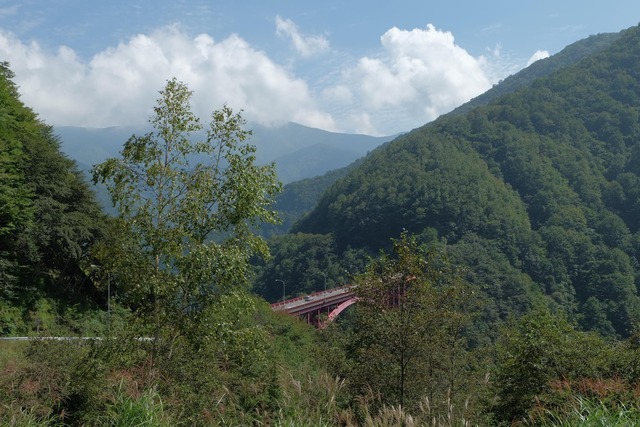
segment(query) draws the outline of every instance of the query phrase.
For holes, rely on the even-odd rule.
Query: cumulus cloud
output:
[[[484,57],[474,57],[456,43],[452,34],[429,25],[423,29],[406,30],[391,28],[381,36],[380,52],[370,56],[346,59],[335,52],[328,53],[328,61],[323,61],[322,78],[316,81],[296,76],[289,67],[276,63],[264,52],[254,48],[238,35],[231,35],[218,41],[206,34],[191,37],[178,26],[165,27],[149,33],[136,35],[89,58],[82,59],[72,48],[62,46],[55,51],[48,51],[36,42],[25,43],[10,33],[0,31],[0,57],[10,62],[24,102],[50,124],[99,127],[144,123],[150,117],[158,92],[169,78],[176,76],[194,91],[193,105],[196,114],[204,118],[225,102],[235,109],[244,109],[244,118],[264,124],[292,121],[321,129],[377,135],[398,133],[422,125],[488,89],[495,82],[507,75],[500,65],[499,45]],[[328,49],[328,43],[301,36],[294,22],[277,17],[276,22],[280,34],[290,38],[302,54]]]
[[[528,61],[526,65],[527,67],[537,61],[541,59],[544,59],[549,57],[550,55],[548,51],[538,50],[531,57]]]
[[[354,94],[355,102],[360,104],[360,108],[368,112],[368,124],[376,127],[379,133],[409,129],[432,120],[491,87],[491,82],[484,70],[486,63],[485,57],[475,58],[455,43],[453,35],[449,32],[439,30],[430,24],[425,29],[403,30],[393,27],[381,37],[382,51],[378,57],[362,57],[355,67],[344,73],[345,82],[341,82],[339,87],[348,86]],[[337,88],[334,92],[340,92]]]
[[[235,109],[244,109],[245,118],[263,123],[293,121],[310,126],[328,129],[335,129],[332,117],[315,106],[315,102],[306,82],[293,76],[283,67],[275,63],[263,52],[253,49],[245,40],[234,34],[219,42],[204,34],[191,38],[175,26],[160,29],[150,34],[139,34],[118,45],[100,52],[87,61],[82,60],[69,47],[60,47],[55,53],[45,52],[37,42],[25,44],[9,33],[0,32],[0,56],[9,61],[24,102],[36,111],[49,123],[58,125],[105,126],[143,123],[149,118],[153,104],[166,80],[174,76],[188,84],[194,92],[193,104],[195,112],[203,117],[226,102]]]
[[[351,90],[347,86],[341,85],[336,85],[323,90],[323,96],[326,98],[327,102],[334,103],[345,104],[353,102],[353,94]]]
[[[276,16],[276,31],[279,36],[285,37],[290,39],[296,51],[303,57],[309,57],[329,50],[329,42],[324,36],[304,36],[300,33],[297,25],[291,20]]]

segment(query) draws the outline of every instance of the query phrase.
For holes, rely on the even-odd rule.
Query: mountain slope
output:
[[[0,63],[0,211],[0,334],[15,333],[17,327],[33,315],[39,302],[44,298],[54,296],[68,304],[76,297],[82,297],[95,291],[80,267],[87,267],[90,246],[103,234],[103,215],[93,195],[74,162],[61,153],[59,143],[49,126],[40,121],[37,115],[20,101],[18,91],[12,80],[13,76],[6,63]]]
[[[287,233],[297,220],[313,209],[324,192],[339,179],[347,175],[347,173],[358,165],[361,160],[359,160],[346,167],[329,171],[322,175],[293,182],[285,185],[282,192],[276,198],[274,208],[278,213],[281,220],[281,224],[274,225],[270,224],[265,224],[261,227],[260,232],[264,237]]]
[[[565,67],[515,93],[499,97],[486,106],[473,109],[467,113],[447,116],[401,137],[373,152],[364,162],[326,192],[313,212],[293,230],[308,233],[333,233],[339,247],[380,248],[404,229],[425,237],[436,235],[455,259],[469,268],[469,279],[483,285],[496,306],[493,315],[499,317],[515,306],[525,308],[536,302],[531,291],[547,294],[553,303],[566,309],[586,328],[624,335],[640,316],[640,306],[637,291],[639,273],[637,257],[640,246],[640,109],[640,30],[636,26],[622,33],[610,46],[571,66]]]
[[[590,55],[601,51],[609,46],[620,37],[621,33],[612,33],[610,34],[600,34],[574,43],[568,46],[556,55],[536,62],[530,66],[507,78],[486,92],[452,111],[449,115],[457,115],[466,113],[479,106],[485,105],[495,98],[511,93],[526,87],[538,78],[546,76],[564,67],[572,65]],[[286,186],[280,199],[286,202],[276,206],[284,220],[283,226],[267,228],[265,235],[287,232],[292,224],[304,214],[311,210],[317,203],[323,191],[346,173],[336,173],[332,171],[323,176],[319,176],[305,179],[299,186],[294,182]],[[294,165],[303,163],[292,160],[277,161],[278,164],[289,165]],[[288,171],[284,168],[281,175],[286,183],[290,181]],[[336,156],[339,152],[329,151],[328,155]],[[305,194],[300,197],[295,193],[302,190]],[[311,194],[317,195],[316,199],[309,199]],[[297,199],[303,199],[299,205],[295,204]],[[312,187],[316,187],[312,192],[308,189]],[[313,159],[319,159],[316,155]],[[353,168],[353,163],[349,168]],[[323,165],[322,169],[327,168]]]
[[[488,104],[491,100],[528,86],[535,80],[546,76],[558,70],[576,63],[588,56],[599,52],[606,49],[621,36],[622,33],[605,33],[591,36],[587,38],[571,44],[558,53],[550,57],[539,60],[515,74],[508,77],[487,91],[449,113],[453,115],[466,113],[470,111],[474,108]]]

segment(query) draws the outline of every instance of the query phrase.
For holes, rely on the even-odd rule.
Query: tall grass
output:
[[[364,408],[365,417],[361,425],[368,427],[393,427],[397,426],[412,427],[470,427],[473,425],[469,419],[467,419],[462,411],[457,410],[451,400],[447,398],[446,402],[447,406],[447,414],[440,414],[433,411],[430,401],[426,396],[420,403],[417,410],[413,413],[409,413],[406,409],[401,406],[383,406],[376,414],[371,414],[366,406]]]
[[[273,425],[280,427],[316,426],[375,427],[468,427],[475,426],[468,417],[469,407],[456,407],[448,395],[442,397],[446,412],[437,411],[426,396],[412,413],[403,406],[385,405],[380,402],[380,397],[371,392],[367,395],[353,401],[348,399],[347,386],[345,380],[325,374],[309,375],[303,380],[298,380],[289,372],[283,371],[285,382],[282,387],[284,391],[278,404],[279,408],[278,416]]]
[[[25,355],[29,342],[25,341],[18,341],[0,340],[0,369],[4,368],[7,364],[26,364]]]
[[[125,427],[167,427],[174,425],[164,410],[163,403],[155,389],[146,390],[139,397],[134,397],[127,394],[121,382],[121,384],[117,391],[115,401],[107,409],[106,414],[101,417],[97,423],[98,426]]]
[[[622,402],[606,403],[600,400],[592,400],[581,397],[575,397],[573,407],[568,412],[552,411],[546,410],[542,414],[531,416],[529,425],[545,427],[549,426],[572,427],[580,427],[605,426],[609,427],[624,426],[636,426],[640,425],[640,407],[633,405],[626,405]]]
[[[10,427],[52,427],[61,426],[62,424],[57,423],[54,417],[48,416],[42,416],[38,414],[33,410],[20,407],[14,404],[3,407],[0,411],[0,425]]]
[[[307,374],[304,379],[299,380],[291,372],[285,370],[281,371],[281,397],[278,402],[278,410],[275,425],[283,427],[294,426],[327,426],[336,425],[335,419],[339,417],[341,402],[344,398],[344,380],[322,373],[318,375]]]

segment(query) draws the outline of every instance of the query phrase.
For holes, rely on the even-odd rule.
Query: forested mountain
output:
[[[359,164],[362,160],[358,160],[350,165],[343,168],[332,170],[322,175],[293,182],[285,185],[282,192],[276,198],[276,202],[273,207],[278,211],[281,223],[276,225],[266,224],[261,227],[260,231],[263,236],[268,237],[273,235],[286,234],[294,224],[298,220],[315,207],[322,194],[334,183],[339,179],[347,175],[348,172]]]
[[[602,34],[594,35],[571,44],[558,53],[550,57],[539,60],[517,73],[506,78],[492,88],[468,102],[453,110],[450,114],[459,114],[468,112],[476,107],[485,105],[494,99],[530,85],[535,80],[539,78],[544,77],[560,69],[574,64],[588,56],[599,52],[607,48],[620,37],[622,33],[606,33]]]
[[[574,43],[568,46],[560,52],[548,58],[537,61],[528,67],[508,77],[486,92],[448,113],[448,115],[464,114],[479,106],[484,106],[494,99],[530,85],[535,79],[544,77],[564,67],[575,64],[587,56],[603,50],[620,37],[621,33],[606,33],[592,36]],[[323,192],[338,179],[354,167],[355,163],[341,169],[328,172],[324,175],[305,179],[300,182],[294,182],[285,186],[276,206],[283,219],[283,225],[274,227],[268,227],[265,231],[265,235],[286,233],[294,222],[308,212],[315,206]],[[296,164],[293,162],[284,162],[283,164]]]
[[[491,302],[484,315],[497,320],[512,311],[521,312],[542,302],[565,310],[585,328],[609,334],[627,335],[633,322],[640,318],[640,301],[637,290],[640,270],[637,258],[640,247],[640,64],[640,29],[635,27],[621,33],[609,46],[526,86],[466,113],[446,116],[413,131],[374,151],[358,166],[325,193],[316,208],[295,228],[294,232],[332,235],[337,259],[347,250],[377,251],[405,229],[424,241],[442,244],[455,262],[468,268],[468,280],[483,287]],[[267,271],[262,277],[267,281],[274,279]]]
[[[102,212],[74,162],[60,152],[58,139],[54,135],[51,127],[40,121],[35,113],[22,104],[12,80],[13,75],[5,62],[0,67],[0,309],[7,324],[0,324],[0,333],[12,332],[10,328],[18,324],[21,317],[44,297],[91,293],[93,289],[78,265],[86,260],[88,245],[101,234]]]

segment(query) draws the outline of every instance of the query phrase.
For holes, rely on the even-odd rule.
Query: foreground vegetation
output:
[[[428,326],[434,337],[427,342],[413,341],[404,350],[415,350],[416,357],[407,361],[409,375],[401,382],[399,353],[391,338],[404,335],[396,330],[387,341],[363,326],[371,326],[366,307],[353,313],[350,325],[340,324],[321,332],[291,317],[272,313],[270,307],[257,299],[239,294],[221,301],[227,309],[218,309],[209,317],[221,325],[234,324],[232,331],[216,331],[216,338],[196,347],[185,338],[172,343],[171,353],[156,350],[152,342],[136,340],[136,326],[115,332],[109,339],[90,341],[85,340],[17,342],[0,342],[3,357],[0,363],[0,423],[4,425],[254,425],[311,426],[408,425],[423,426],[510,425],[514,419],[525,425],[630,425],[640,416],[638,389],[640,378],[640,342],[635,336],[622,342],[607,342],[596,334],[577,331],[565,318],[541,310],[508,322],[499,332],[499,346],[474,348],[461,336],[452,335],[451,324]],[[449,306],[451,320],[456,314],[455,304]],[[435,290],[426,286],[425,299]]]
[[[205,337],[178,336],[171,340],[140,340],[141,333],[152,330],[143,318],[129,317],[129,322],[114,321],[110,334],[99,340],[37,340],[30,342],[1,342],[4,357],[0,361],[0,422],[11,425],[255,425],[434,426],[511,425],[515,420],[524,425],[625,425],[640,417],[640,338],[635,333],[623,341],[607,340],[595,332],[581,332],[562,315],[541,307],[521,317],[508,319],[498,332],[496,345],[473,341],[475,320],[483,303],[479,294],[449,262],[445,254],[417,243],[416,239],[406,234],[394,242],[394,251],[369,264],[365,272],[357,276],[359,302],[349,316],[321,331],[285,314],[274,313],[268,304],[239,290],[220,296],[218,302],[200,313],[212,327]]]

